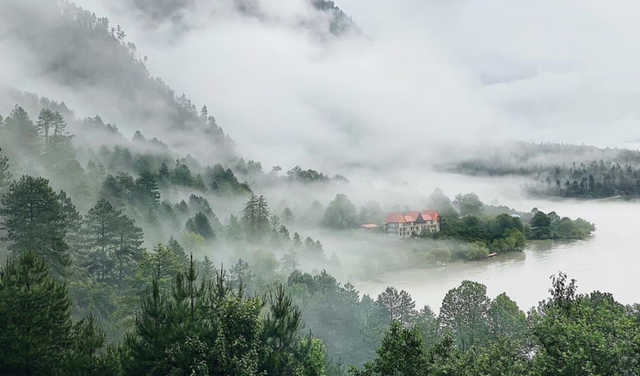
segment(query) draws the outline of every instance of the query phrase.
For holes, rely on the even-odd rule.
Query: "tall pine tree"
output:
[[[0,374],[8,376],[22,376],[26,375],[43,376],[53,375],[60,369],[63,359],[62,352],[70,345],[71,325],[70,314],[71,304],[65,285],[57,282],[51,278],[45,261],[37,257],[34,252],[25,252],[17,260],[9,260],[5,268],[0,273]]]
[[[48,263],[53,274],[58,276],[62,275],[71,261],[68,252],[69,246],[65,240],[66,232],[66,218],[59,201],[59,195],[54,192],[47,179],[23,176],[20,180],[12,183],[9,188],[9,192],[2,198],[2,208],[0,208],[0,216],[2,216],[2,226],[7,232],[6,239],[11,242],[9,250],[16,254],[26,251],[34,251]]]

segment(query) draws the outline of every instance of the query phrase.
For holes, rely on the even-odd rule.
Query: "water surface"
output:
[[[581,217],[595,223],[598,229],[589,239],[578,241],[539,242],[529,245],[523,253],[512,253],[484,261],[451,264],[442,267],[408,270],[386,274],[374,282],[360,282],[356,285],[361,293],[376,296],[389,285],[409,291],[419,306],[428,305],[437,311],[446,292],[457,286],[464,280],[472,280],[486,284],[490,298],[505,292],[525,310],[535,305],[547,296],[550,285],[550,276],[560,271],[577,280],[579,293],[597,290],[613,293],[616,299],[623,303],[640,302],[640,204],[625,202],[584,202],[572,203],[519,201],[507,204],[516,208],[530,210],[534,205],[546,212],[554,209],[558,214],[572,218]]]

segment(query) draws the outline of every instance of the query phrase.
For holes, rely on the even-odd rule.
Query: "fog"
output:
[[[78,4],[111,20],[111,28],[120,25],[137,48],[131,50],[138,68],[160,78],[179,95],[184,92],[198,109],[204,105],[235,142],[237,156],[260,161],[267,174],[272,166],[313,168],[331,176],[344,173],[351,183],[306,184],[256,184],[256,193],[266,195],[273,212],[279,215],[283,206],[291,207],[300,216],[305,217],[313,200],[326,206],[339,193],[346,193],[358,209],[373,199],[387,212],[395,207],[421,209],[428,205],[428,195],[439,186],[448,196],[475,191],[485,203],[496,201],[526,212],[539,203],[521,199],[522,178],[478,179],[438,172],[440,165],[470,157],[490,157],[514,140],[592,144],[601,147],[637,147],[638,91],[634,83],[640,72],[635,63],[637,33],[634,16],[639,6],[629,1],[609,2],[547,1],[525,4],[496,0],[485,1],[343,0],[337,4],[358,24],[336,33],[334,13],[318,10],[305,0],[204,1],[78,0]],[[188,121],[175,126],[176,108],[166,108],[164,86],[159,97],[136,86],[136,74],[125,89],[110,87],[110,70],[86,58],[40,62],[42,42],[32,43],[32,36],[53,31],[51,14],[56,12],[52,1],[40,0],[27,3],[11,0],[0,5],[0,46],[5,52],[0,67],[0,85],[64,101],[78,118],[98,115],[117,126],[128,140],[138,130],[171,146],[170,158],[193,155],[203,167],[229,157],[228,150],[219,151],[206,140],[201,126]],[[318,230],[317,218],[290,229],[323,241],[327,258],[336,252],[344,268],[330,270],[344,278],[369,278],[373,272],[385,272],[381,266],[400,268],[412,262],[394,254],[396,245]],[[245,198],[227,199],[206,194],[221,222],[241,212]],[[97,148],[104,136],[85,129],[76,145]],[[60,77],[66,66],[81,67],[104,77]],[[597,210],[582,212],[572,205],[564,207],[568,213],[599,223]],[[106,44],[89,46],[102,59],[118,63]],[[2,90],[0,110],[6,116],[17,97]],[[188,197],[191,191],[169,191],[166,197],[175,202]],[[359,265],[373,247],[376,254],[374,265]],[[521,304],[530,305],[529,295],[513,289]],[[566,162],[564,154],[543,158],[547,162]],[[417,301],[437,305],[416,290]],[[403,283],[388,274],[383,284]],[[546,278],[553,268],[545,267],[538,273]],[[366,290],[374,294],[381,285],[373,283]],[[232,255],[215,258],[215,262],[229,262]],[[505,261],[517,263],[529,258],[520,256]],[[33,119],[37,116],[35,107],[28,109]],[[283,249],[273,251],[280,258]],[[438,288],[452,288],[448,282]]]
[[[321,16],[300,0],[251,2],[263,16],[255,17],[237,11],[224,1],[212,6],[203,1],[175,2],[169,7],[156,6],[172,16],[152,14],[145,2],[85,0],[78,2],[91,9],[99,9],[121,25],[150,59],[148,64],[153,74],[161,76],[179,92],[185,92],[197,103],[210,103],[210,110],[237,141],[240,153],[269,165],[304,165],[339,172],[355,165],[393,170],[398,164],[420,168],[434,160],[492,145],[497,141],[514,139],[595,144],[599,146],[635,146],[637,137],[632,130],[637,124],[637,90],[630,84],[639,71],[632,63],[637,32],[632,16],[638,4],[622,0],[614,6],[598,0],[589,3],[544,1],[526,5],[500,1],[462,1],[446,2],[401,0],[396,2],[347,0],[337,3],[358,24],[367,37],[327,35]],[[406,153],[413,147],[421,150],[408,159]],[[300,23],[319,25],[311,29]],[[611,131],[600,134],[603,127]]]

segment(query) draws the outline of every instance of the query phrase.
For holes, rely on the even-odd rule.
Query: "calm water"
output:
[[[595,223],[598,231],[587,240],[572,242],[544,242],[530,245],[524,252],[505,255],[486,261],[453,264],[437,268],[419,269],[393,273],[381,276],[380,282],[361,282],[356,285],[363,294],[377,295],[389,285],[409,291],[419,306],[428,305],[437,311],[446,292],[466,279],[486,284],[490,298],[505,292],[525,310],[535,305],[547,296],[550,285],[550,276],[562,271],[577,280],[579,292],[588,292],[594,290],[610,292],[622,303],[640,302],[640,203],[605,202],[573,203],[535,202],[519,201],[506,203],[510,206],[530,210],[534,205],[544,211],[554,210],[563,216],[581,217]]]

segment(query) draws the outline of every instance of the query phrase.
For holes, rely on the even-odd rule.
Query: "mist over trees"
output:
[[[363,223],[383,225],[386,212],[405,210],[405,197],[390,204],[347,192],[351,181],[340,174],[318,171],[316,166],[272,167],[264,170],[261,162],[242,158],[207,106],[197,107],[185,94],[179,95],[147,70],[147,62],[120,26],[66,1],[43,0],[38,2],[1,2],[0,14],[17,15],[3,25],[12,41],[34,56],[34,74],[87,99],[83,114],[100,109],[102,116],[79,117],[66,103],[15,90],[2,91],[2,99],[16,104],[0,122],[0,373],[8,375],[200,375],[293,375],[297,376],[509,374],[513,375],[638,374],[640,329],[637,306],[624,307],[606,293],[577,294],[576,285],[563,274],[553,278],[549,298],[526,313],[504,293],[492,299],[483,284],[467,280],[447,293],[437,313],[429,306],[419,306],[408,291],[390,286],[375,297],[360,293],[350,279],[374,280],[388,271],[486,259],[490,253],[522,252],[529,240],[587,238],[596,228],[591,223],[533,209],[529,214],[501,206],[484,204],[475,193],[459,194],[452,200],[439,189],[421,200],[441,215],[441,231],[397,239],[386,236],[381,229],[369,233],[358,230]],[[315,0],[308,2],[322,17],[296,26],[322,36],[361,35],[355,23],[331,1]],[[137,1],[130,2],[157,27],[164,22],[180,23],[196,1]],[[600,172],[583,187],[597,196],[611,187],[619,194],[621,175],[630,179],[636,170],[603,164],[592,167]],[[270,22],[250,1],[234,1],[232,5],[259,22]],[[609,183],[597,184],[608,168]],[[118,128],[139,129],[131,137]],[[580,175],[592,171],[580,164]],[[576,178],[577,164],[568,171]]]

